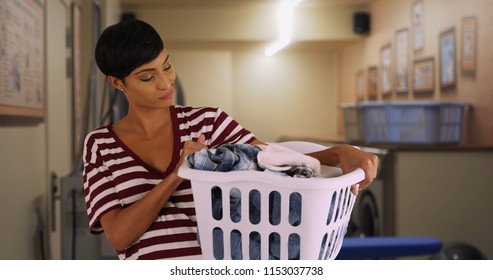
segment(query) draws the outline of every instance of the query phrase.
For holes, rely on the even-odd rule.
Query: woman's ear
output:
[[[122,81],[122,80],[112,76],[108,76],[108,82],[119,91],[123,91],[124,85]]]

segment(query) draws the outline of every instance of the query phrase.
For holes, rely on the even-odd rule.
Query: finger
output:
[[[206,139],[204,135],[202,133],[198,138],[196,142],[200,144],[205,145],[205,141]]]
[[[359,186],[357,185],[352,185],[351,187],[351,191],[355,196],[358,195],[359,190]]]
[[[359,183],[358,190],[362,190],[366,188],[370,185],[372,181],[367,179],[364,180]]]

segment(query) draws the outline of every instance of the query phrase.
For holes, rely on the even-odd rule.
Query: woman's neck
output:
[[[128,114],[118,123],[114,125],[120,126],[120,129],[130,132],[134,133],[138,133],[149,138],[153,137],[159,130],[172,124],[170,110],[166,108],[160,109],[136,110],[129,108]]]

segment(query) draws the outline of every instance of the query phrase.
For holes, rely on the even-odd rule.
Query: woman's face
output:
[[[168,107],[173,104],[174,96],[174,82],[176,78],[176,74],[171,64],[169,55],[166,49],[163,50],[157,58],[150,62],[142,65],[130,73],[125,79],[125,84],[122,83],[122,87],[130,104],[136,105],[140,107],[155,108],[159,108]]]

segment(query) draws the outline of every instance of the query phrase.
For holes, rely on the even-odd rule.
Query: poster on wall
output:
[[[412,8],[412,13],[413,35],[413,45],[414,51],[418,51],[423,49],[424,47],[424,9],[423,2],[421,0],[414,2]]]
[[[456,65],[455,34],[455,28],[451,28],[441,33],[440,34],[440,41],[439,39],[440,51],[439,53],[440,57],[440,84],[442,88],[450,87],[455,85],[456,81]]]
[[[408,29],[404,28],[396,32],[396,89],[397,93],[408,93],[408,72],[409,50]]]
[[[0,115],[9,115],[42,117],[44,113],[44,6],[44,1],[40,0],[28,0],[24,1],[6,0],[0,0]]]
[[[387,44],[381,48],[380,60],[381,74],[381,83],[382,97],[386,97],[391,95],[392,87],[392,69],[391,44]]]
[[[476,69],[476,64],[477,42],[477,30],[478,26],[477,17],[466,17],[468,18],[463,18],[462,23],[462,52],[461,59],[462,57],[461,63],[462,71],[466,73],[475,73]]]

